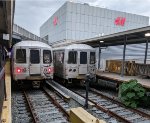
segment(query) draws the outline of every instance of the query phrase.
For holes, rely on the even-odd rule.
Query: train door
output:
[[[87,74],[87,52],[82,52],[81,50],[80,54],[79,67],[79,74]]]
[[[40,54],[40,49],[30,49],[30,59],[29,57],[30,63],[29,61],[30,65],[29,63],[29,69],[30,75],[40,75],[41,73],[40,60],[40,56],[41,52]]]

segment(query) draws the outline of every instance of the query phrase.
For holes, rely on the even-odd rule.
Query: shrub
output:
[[[129,82],[125,82],[120,85],[119,90],[119,97],[122,102],[127,106],[130,107],[135,108],[139,105],[140,101],[144,99],[145,98],[146,90],[142,87],[143,86],[136,81],[138,80],[130,80]]]

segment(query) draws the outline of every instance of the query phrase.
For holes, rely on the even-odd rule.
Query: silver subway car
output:
[[[88,45],[84,44],[73,44],[65,47],[61,47],[53,49],[54,63],[54,75],[57,77],[63,78],[65,80],[64,82],[72,83],[73,82],[81,82],[85,79],[86,75],[86,74],[90,74],[95,77],[96,68],[95,63],[96,58],[96,53],[95,49]],[[77,79],[78,81],[76,81]],[[81,81],[79,81],[80,79]]]
[[[39,41],[21,41],[13,46],[12,51],[12,76],[15,81],[22,80],[31,80],[34,87],[39,87],[41,83],[44,79],[53,79],[53,64],[52,49],[49,45]]]

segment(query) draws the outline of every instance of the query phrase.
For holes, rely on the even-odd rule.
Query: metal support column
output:
[[[125,60],[125,56],[126,46],[127,36],[125,34],[124,43],[123,56],[122,62],[122,66],[121,77],[125,76],[124,75],[124,70]]]
[[[100,69],[100,65],[101,53],[101,47],[99,42],[99,54],[98,65],[98,69]]]
[[[148,39],[146,40],[146,44],[145,53],[144,64],[146,64],[147,58],[148,46]]]

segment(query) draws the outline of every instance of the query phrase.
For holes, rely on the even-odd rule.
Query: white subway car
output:
[[[12,49],[12,74],[13,80],[17,81],[22,80],[31,80],[33,87],[39,87],[42,81],[46,79],[53,79],[53,60],[52,49],[49,45],[39,41],[22,41],[20,42],[15,44]]]
[[[90,46],[85,44],[73,44],[68,46],[62,47],[61,47],[53,49],[54,63],[54,76],[64,79],[65,81],[62,82],[69,83],[78,82],[82,82],[82,80],[85,80],[86,74],[89,74],[95,77],[96,69],[95,63],[96,59],[96,50]]]

